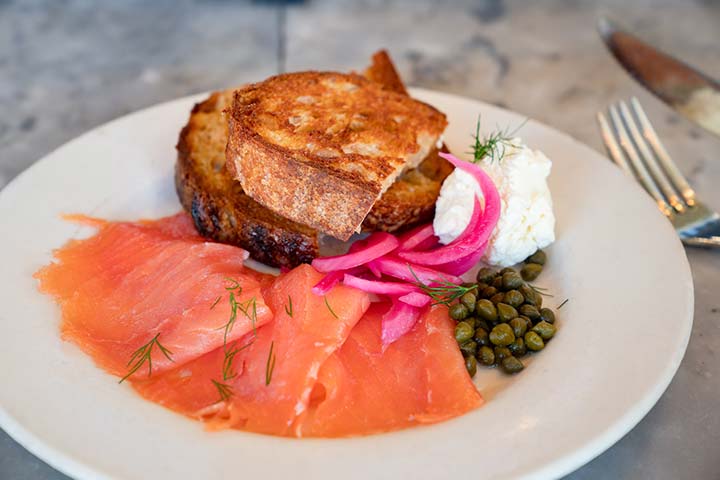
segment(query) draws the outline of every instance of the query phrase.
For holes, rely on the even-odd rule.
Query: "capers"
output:
[[[543,308],[541,309],[540,310],[540,319],[545,322],[552,324],[556,323],[555,322],[555,315],[553,311],[551,309],[547,308]]]
[[[526,323],[526,328],[528,331],[532,329],[533,325],[533,324],[532,320],[528,317],[523,315],[519,315],[519,318],[523,319]]]
[[[509,345],[508,344],[508,348],[515,357],[521,357],[525,355],[527,351],[525,344],[524,339],[520,337],[521,338],[516,338],[514,342]]]
[[[526,281],[535,281],[542,271],[543,267],[542,265],[534,263],[527,263],[521,270],[521,274],[522,278]]]
[[[503,359],[501,363],[501,367],[506,373],[510,374],[514,374],[520,372],[524,367],[521,361],[513,356],[510,356]]]
[[[484,365],[489,366],[493,365],[495,362],[495,354],[492,348],[488,346],[481,346],[478,351],[477,360]]]
[[[503,273],[502,278],[502,286],[504,290],[510,290],[519,288],[524,283],[521,277],[514,270]]]
[[[540,314],[536,306],[526,304],[520,307],[519,310],[520,314],[525,315],[533,321],[540,318]]]
[[[486,331],[488,333],[491,329],[489,325],[486,321],[481,319],[477,319],[475,327],[477,329],[482,329]]]
[[[466,357],[465,358],[465,364],[467,371],[470,376],[470,377],[474,377],[477,371],[477,362],[475,357],[473,356],[468,356]]]
[[[507,304],[503,303],[498,303],[496,307],[498,312],[498,318],[500,322],[504,322],[506,323],[518,316],[518,311],[513,307]]]
[[[515,308],[517,308],[524,303],[524,298],[522,294],[517,290],[513,289],[505,292],[504,297],[504,303],[508,304]]]
[[[527,284],[530,288],[531,293],[530,297],[532,300],[532,302],[528,301],[526,296],[526,302],[524,303],[529,303],[536,306],[540,309],[540,304],[542,301],[542,296],[541,294],[536,288],[529,284]]]
[[[528,257],[525,261],[525,263],[533,263],[541,265],[544,265],[546,262],[546,256],[545,252],[541,250],[537,250],[535,253]]]
[[[490,284],[493,280],[495,276],[495,272],[491,268],[483,267],[478,272],[476,276],[477,281],[483,283]]]
[[[532,305],[536,305],[536,293],[530,285],[524,284],[518,289],[523,296],[525,303]]]
[[[449,313],[451,318],[457,321],[454,334],[465,361],[466,368],[471,377],[476,374],[478,363],[489,367],[497,364],[506,374],[514,374],[524,370],[524,365],[520,358],[543,349],[556,333],[556,316],[552,309],[542,307],[543,299],[539,287],[535,287],[530,283],[537,279],[542,272],[547,260],[546,254],[541,249],[526,258],[520,270],[508,266],[497,271],[487,267],[481,268],[476,275],[477,283],[463,283],[464,293],[450,306]]]
[[[496,305],[504,301],[504,294],[499,292],[498,292],[490,298],[490,301],[494,304]]]
[[[468,292],[466,293],[460,297],[460,303],[465,306],[468,310],[470,312],[474,311],[476,300],[476,296],[474,293]]]
[[[511,327],[508,324],[502,323],[494,327],[492,331],[490,332],[489,337],[490,342],[496,346],[505,347],[509,345],[515,341],[515,336]]]
[[[474,331],[472,327],[468,323],[464,322],[461,322],[456,325],[455,330],[455,338],[458,344],[462,344],[467,341],[474,337]]]
[[[469,312],[466,306],[460,303],[451,306],[449,312],[450,317],[455,320],[463,320],[468,316]]]
[[[496,346],[493,350],[495,357],[495,361],[499,364],[502,360],[503,359],[507,357],[512,356],[512,354],[508,348]]]
[[[460,345],[460,349],[462,353],[466,356],[471,355],[472,356],[476,355],[477,349],[477,344],[474,340],[470,340]]]
[[[528,328],[526,320],[520,317],[516,317],[509,322],[510,327],[513,329],[514,336],[519,338],[524,336]]]
[[[545,341],[550,340],[554,336],[556,332],[556,328],[551,324],[545,321],[541,321],[535,325],[531,330],[536,333]]]
[[[482,328],[477,328],[475,331],[474,340],[478,346],[483,346],[490,345],[489,334],[488,336],[488,331]]]
[[[467,293],[471,293],[477,296],[478,291],[477,284],[468,282],[462,284],[462,286],[468,288]]]
[[[498,292],[497,288],[496,288],[492,286],[487,286],[481,293],[481,297],[485,299],[489,299],[490,298]]]
[[[486,299],[482,299],[477,301],[475,308],[476,312],[476,315],[480,318],[489,322],[493,322],[497,320],[497,310],[495,305],[490,300]]]
[[[524,336],[525,344],[528,350],[535,351],[539,351],[543,349],[545,345],[543,340],[538,333],[532,331],[528,331]]]

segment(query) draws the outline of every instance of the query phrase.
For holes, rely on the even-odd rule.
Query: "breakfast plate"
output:
[[[693,322],[693,286],[687,259],[673,229],[644,192],[598,153],[561,133],[530,119],[517,134],[554,161],[550,184],[557,220],[556,241],[548,250],[550,260],[539,283],[553,295],[545,300],[553,308],[568,300],[559,312],[559,333],[541,356],[531,359],[522,375],[506,376],[496,370],[482,369],[474,380],[487,402],[482,408],[443,423],[372,436],[341,439],[285,439],[236,431],[206,432],[201,425],[148,402],[101,370],[75,346],[59,339],[59,308],[38,292],[33,273],[51,260],[51,251],[69,239],[88,235],[91,230],[61,220],[62,213],[79,213],[111,219],[153,218],[180,211],[173,182],[176,137],[193,103],[202,97],[196,96],[172,101],[120,118],[71,141],[31,167],[0,192],[0,216],[3,220],[0,279],[0,360],[3,384],[0,394],[0,426],[25,447],[61,471],[78,478],[223,478],[235,475],[269,478],[444,478],[473,472],[475,478],[549,478],[567,474],[601,453],[636,425],[664,392],[682,360]],[[410,93],[446,113],[450,124],[443,138],[452,152],[466,152],[479,114],[485,127],[522,125],[525,117],[478,101],[415,88]]]

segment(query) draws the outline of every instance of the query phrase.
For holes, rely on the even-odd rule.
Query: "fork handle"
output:
[[[710,237],[692,237],[682,238],[683,244],[687,246],[699,247],[712,248],[720,248],[720,236],[712,236]]]

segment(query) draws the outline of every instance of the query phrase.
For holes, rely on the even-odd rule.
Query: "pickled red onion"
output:
[[[384,347],[394,342],[410,331],[420,317],[421,309],[410,305],[396,299],[392,299],[392,306],[388,312],[386,312],[382,319],[381,330],[381,338]]]
[[[345,274],[345,271],[340,270],[338,271],[328,273],[325,277],[312,288],[312,292],[317,295],[321,296],[327,294],[334,286],[340,282]]]
[[[317,270],[324,273],[340,270],[345,270],[365,264],[390,252],[397,248],[399,242],[397,238],[389,233],[381,232],[376,232],[365,240],[366,244],[363,248],[359,248],[351,253],[335,256],[317,258],[312,261],[312,266]]]
[[[358,267],[347,270],[341,270],[330,272],[311,289],[313,293],[321,296],[326,294],[337,284],[342,280],[345,274],[350,274],[354,275],[366,271],[364,267]]]
[[[472,163],[460,160],[450,154],[440,153],[440,155],[455,166],[473,175],[477,180],[483,193],[485,201],[484,209],[480,208],[480,201],[475,196],[473,213],[469,224],[460,236],[448,245],[427,251],[399,251],[398,256],[412,263],[427,266],[433,266],[439,270],[453,274],[463,274],[472,266],[469,262],[479,260],[490,236],[498,221],[501,209],[499,193],[489,176],[478,166]]]
[[[422,293],[416,292],[412,292],[397,298],[402,302],[417,307],[423,307],[430,303],[432,299],[427,295]]]
[[[479,262],[487,248],[488,242],[485,242],[478,250],[452,262],[435,267],[444,272],[456,273],[459,272],[465,273],[472,268]]]
[[[369,293],[381,294],[393,296],[403,295],[420,290],[417,286],[406,283],[378,281],[365,279],[349,274],[345,274],[343,278],[343,283],[348,286],[350,286]]]
[[[367,267],[370,271],[376,278],[380,278],[382,277],[382,273],[380,269],[378,268],[374,262],[380,259],[376,259],[376,260],[371,261],[366,265]]]
[[[439,239],[435,236],[432,223],[416,228],[402,235],[399,239],[400,241],[399,250],[409,250],[430,248],[438,244]]]
[[[387,255],[370,262],[368,266],[371,270],[375,269],[383,274],[409,282],[415,283],[419,281],[425,284],[431,285],[442,281],[455,283],[459,284],[463,281],[460,277],[419,265],[412,264],[406,261],[390,255]]]

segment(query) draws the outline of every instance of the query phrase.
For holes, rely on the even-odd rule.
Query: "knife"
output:
[[[637,37],[623,30],[604,16],[598,20],[598,30],[609,50],[630,75],[667,104],[690,120],[716,135],[720,136],[720,83],[682,62],[658,50]]]

